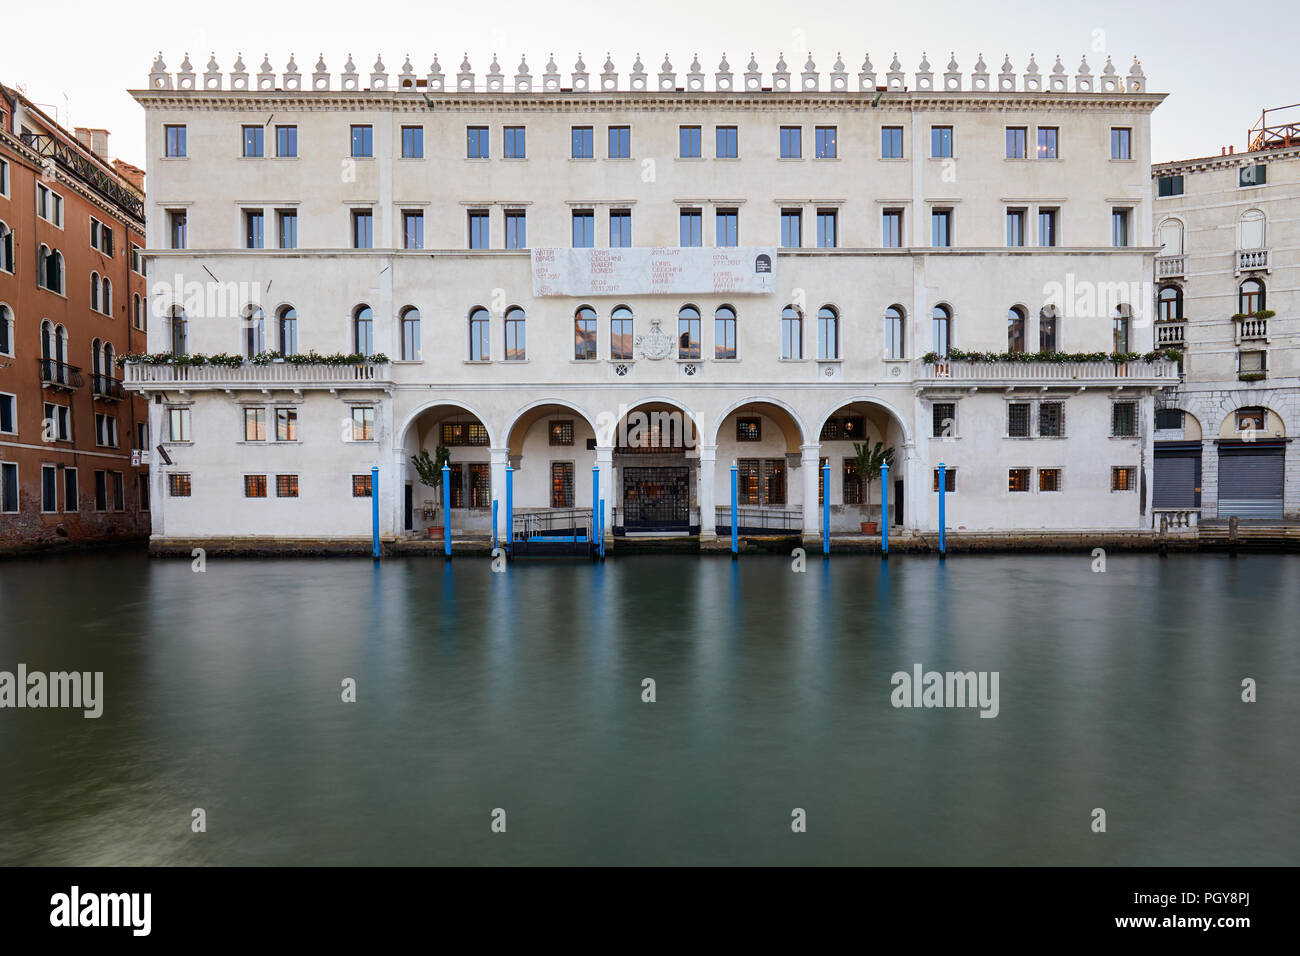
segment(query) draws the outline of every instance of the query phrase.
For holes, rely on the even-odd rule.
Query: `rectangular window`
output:
[[[1038,212],[1038,246],[1043,247],[1052,247],[1057,245],[1057,209],[1044,209],[1040,208]]]
[[[838,214],[836,209],[818,209],[817,214],[817,243],[819,248],[836,248],[838,244]]]
[[[574,508],[574,464],[570,462],[551,462],[551,483],[550,506],[554,508]]]
[[[11,394],[0,394],[0,432],[13,434],[17,432],[16,425],[16,396]]]
[[[45,186],[38,184],[36,188],[37,210],[37,216],[61,228],[63,224],[63,198]]]
[[[1131,141],[1132,133],[1131,128],[1111,128],[1111,160],[1128,160],[1132,159]]]
[[[373,158],[373,127],[369,125],[351,125],[350,130],[350,155],[355,158]]]
[[[717,209],[716,214],[716,247],[735,247],[739,245],[738,236],[738,209]]]
[[[904,157],[903,146],[903,126],[883,126],[882,130],[881,149],[881,157],[887,159],[900,159]]]
[[[187,156],[187,129],[185,125],[169,125],[164,125],[164,156],[170,158],[183,158]]]
[[[1056,468],[1050,468],[1046,469],[1040,468],[1038,471],[1038,491],[1045,493],[1052,493],[1061,491],[1061,470]]]
[[[58,510],[57,503],[57,470],[54,464],[45,464],[41,466],[42,472],[42,499],[41,508],[42,512],[54,512]]]
[[[819,159],[837,158],[837,126],[817,126],[815,130],[815,157]]]
[[[491,507],[490,482],[490,464],[486,462],[477,462],[468,464],[469,490],[469,498],[468,507],[478,509],[486,509]]]
[[[277,213],[279,249],[298,249],[298,219],[296,210],[279,210]]]
[[[1026,211],[1022,209],[1008,209],[1006,213],[1006,243],[1008,247],[1023,247],[1025,243],[1025,225]]]
[[[1184,195],[1184,179],[1182,175],[1165,176],[1158,177],[1157,182],[1157,193],[1158,197],[1168,197]]]
[[[168,476],[168,486],[169,496],[174,497],[190,497],[192,493],[191,475],[187,473],[170,473]]]
[[[761,464],[759,459],[739,459],[737,463],[737,504],[755,506],[761,505],[760,490],[760,482]]]
[[[1007,127],[1005,131],[1005,159],[1027,159],[1027,127]]]
[[[173,443],[180,442],[190,442],[190,423],[191,419],[189,407],[170,407],[168,411],[168,421],[169,425],[168,440]]]
[[[1030,438],[1030,403],[1023,403],[1013,402],[1007,404],[1007,436],[1014,438]]]
[[[167,214],[170,240],[170,248],[182,250],[187,248],[187,213],[183,210],[169,210]]]
[[[244,475],[244,497],[249,498],[267,498],[267,479],[266,475]]]
[[[680,246],[685,247],[702,247],[702,211],[698,209],[683,209],[680,213]]]
[[[80,510],[78,479],[78,469],[74,467],[66,467],[64,471],[64,512],[76,512]]]
[[[470,210],[468,214],[468,249],[490,249],[490,219],[488,210]]]
[[[796,159],[802,157],[802,148],[801,144],[802,126],[781,126],[780,131],[780,157],[784,159]]]
[[[373,248],[373,214],[371,210],[353,210],[352,215],[352,245],[354,249],[368,249]]]
[[[955,430],[955,403],[935,403],[932,408],[932,437],[937,438],[953,437]]]
[[[594,212],[590,210],[575,210],[572,214],[572,236],[574,248],[594,248]]]
[[[592,159],[594,155],[594,145],[593,128],[589,126],[577,126],[571,128],[571,159]]]
[[[263,249],[265,244],[264,229],[264,210],[257,210],[245,210],[244,216],[246,249]]]
[[[503,128],[503,156],[507,159],[526,159],[526,128],[522,126],[508,126]]]
[[[1059,159],[1058,142],[1059,129],[1054,127],[1038,127],[1038,136],[1037,155],[1038,159]]]
[[[94,483],[95,509],[98,511],[104,511],[108,510],[108,476],[106,471],[100,470],[94,471]]]
[[[1181,431],[1184,427],[1184,414],[1181,410],[1171,409],[1162,409],[1155,412],[1155,430],[1177,430]]]
[[[1057,438],[1064,437],[1064,407],[1062,402],[1056,401],[1044,401],[1039,404],[1038,427],[1038,436],[1046,438]]]
[[[296,408],[290,407],[275,408],[276,422],[276,441],[285,442],[297,441],[298,435],[298,418]]]
[[[737,417],[736,422],[736,441],[741,442],[756,442],[761,441],[761,417]]]
[[[424,144],[423,135],[424,131],[422,126],[402,126],[401,131],[402,158],[415,159],[422,159],[424,155]]]
[[[261,158],[264,154],[264,130],[262,126],[246,125],[242,127],[242,155],[246,158]]]
[[[799,248],[802,244],[802,211],[798,209],[782,209],[781,214],[781,238],[780,243],[782,248]]]
[[[715,158],[738,158],[738,137],[737,126],[717,126],[715,133]]]
[[[549,446],[572,446],[574,442],[574,424],[572,420],[554,420],[549,423]]]
[[[1130,244],[1129,239],[1129,226],[1131,210],[1124,208],[1112,208],[1112,247],[1126,247]]]
[[[1014,468],[1008,470],[1008,491],[1012,493],[1026,493],[1030,491],[1030,468]]]
[[[1136,490],[1136,469],[1132,466],[1113,466],[1111,470],[1111,492],[1124,492]]]
[[[7,513],[17,513],[19,509],[18,468],[16,463],[0,463],[0,512]]]
[[[614,248],[624,248],[632,246],[632,216],[630,210],[610,210],[610,228],[609,247]]]
[[[130,244],[130,267],[132,271],[139,275],[144,276],[145,272],[143,262],[143,256],[141,248],[134,244]]]
[[[118,447],[117,420],[115,416],[99,413],[95,414],[97,444],[104,447]]]
[[[944,489],[945,493],[955,493],[957,490],[957,467],[946,467],[944,471]],[[932,471],[932,492],[937,493],[939,489],[939,469],[935,467]]]
[[[701,158],[701,126],[680,126],[679,131],[679,158]]]
[[[1239,171],[1239,187],[1248,187],[1262,185],[1266,184],[1267,180],[1266,171],[1267,167],[1263,165],[1243,166]]]
[[[1265,373],[1266,369],[1266,352],[1259,350],[1243,350],[1238,352],[1239,358],[1239,374]]]
[[[276,497],[281,498],[295,498],[299,497],[299,476],[295,474],[281,474],[276,476]]]
[[[953,128],[949,126],[931,126],[931,158],[953,158]]]
[[[276,130],[276,144],[277,148],[276,155],[281,158],[298,158],[298,129],[296,125],[277,125]]]
[[[882,246],[886,248],[900,248],[903,244],[902,230],[903,226],[903,211],[899,209],[885,209],[882,214]]]
[[[372,474],[362,474],[360,475],[352,475],[352,497],[357,498],[369,498],[372,494]]]
[[[0,196],[8,197],[10,192],[10,179],[9,172],[10,166],[8,160],[0,159]]]
[[[355,406],[351,409],[352,425],[352,441],[374,441],[375,410],[372,406]]]
[[[952,243],[952,209],[933,209],[932,214],[932,247],[950,247]]]
[[[453,422],[441,424],[441,443],[450,446],[488,446],[488,435],[485,427],[477,422]]]
[[[521,210],[507,210],[504,215],[505,229],[505,249],[527,249],[526,220],[526,212]]]
[[[630,140],[630,126],[610,126],[608,130],[608,159],[631,159]]]
[[[260,442],[266,440],[266,413],[264,408],[244,408],[244,442]]]
[[[864,503],[862,475],[859,473],[857,460],[845,458],[842,462],[842,489],[844,505],[859,505]]]
[[[68,407],[51,403],[44,403],[44,429],[51,438],[56,441],[70,441],[70,423]]]
[[[1137,403],[1132,401],[1113,402],[1112,409],[1112,422],[1111,433],[1112,437],[1137,437]]]
[[[125,509],[124,480],[123,473],[116,471],[110,473],[111,475],[113,498],[113,510],[121,512]]]
[[[422,211],[407,211],[402,212],[403,249],[422,249],[424,245],[424,217]]]

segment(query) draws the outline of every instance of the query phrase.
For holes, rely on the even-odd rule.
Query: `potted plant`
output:
[[[893,447],[885,448],[882,441],[873,442],[869,439],[863,443],[854,443],[855,461],[857,473],[866,486],[866,507],[865,514],[869,519],[871,512],[871,488],[878,476],[882,465],[893,466],[895,451]],[[865,520],[861,522],[861,530],[864,535],[873,535],[879,532],[879,522]]]
[[[422,484],[435,490],[440,504],[442,479],[442,465],[449,463],[450,455],[448,447],[440,443],[431,457],[427,449],[421,449],[418,454],[411,456],[411,462]],[[435,532],[440,526],[441,507],[436,510],[434,520],[428,529],[430,538],[435,537]]]

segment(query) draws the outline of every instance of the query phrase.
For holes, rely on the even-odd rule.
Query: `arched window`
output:
[[[1162,246],[1160,256],[1175,256],[1182,255],[1184,250],[1183,246],[1184,228],[1182,222],[1176,219],[1171,218],[1161,221],[1157,231],[1157,243]]]
[[[92,342],[92,370],[94,374],[99,374],[102,370],[102,349],[100,340],[96,338]]]
[[[575,313],[574,326],[574,356],[576,360],[594,360],[597,356],[597,316],[595,310],[589,306],[584,305],[578,308]]]
[[[736,312],[734,308],[728,305],[723,305],[715,310],[715,359],[737,359],[737,329]]]
[[[361,305],[354,310],[353,321],[353,353],[365,356],[373,355],[373,331],[374,325],[373,310],[367,305]]]
[[[818,315],[818,358],[823,359],[839,359],[839,340],[838,311],[832,306],[827,305],[820,309]]]
[[[1040,309],[1039,324],[1039,353],[1051,353],[1059,351],[1059,311],[1057,307],[1049,304]]]
[[[101,311],[100,306],[100,278],[98,273],[92,272],[90,278],[90,306],[93,311]]]
[[[42,288],[48,288],[47,284],[51,266],[50,261],[51,255],[51,251],[48,246],[42,243],[38,246],[37,255],[37,285]]]
[[[939,357],[947,357],[951,342],[951,324],[952,320],[951,311],[947,305],[935,305],[932,312],[933,350]]]
[[[102,280],[102,287],[101,302],[102,312],[107,315],[112,315],[112,287],[110,279],[106,275]]]
[[[64,261],[61,253],[56,250],[51,251],[46,248],[46,254],[43,258],[44,274],[42,283],[45,288],[59,294],[64,294]]]
[[[1265,248],[1266,242],[1266,230],[1267,222],[1265,213],[1258,209],[1251,209],[1242,213],[1239,219],[1238,228],[1238,249],[1243,250],[1256,250]]]
[[[802,359],[802,314],[792,305],[787,305],[782,311],[781,321],[782,325],[782,349],[781,358],[789,360]]]
[[[489,335],[490,331],[490,317],[487,309],[480,307],[476,307],[470,311],[468,319],[469,345],[469,357],[471,361],[488,361],[490,357]]]
[[[505,320],[505,347],[504,356],[507,361],[524,361],[526,357],[526,315],[525,310],[519,307],[512,307],[506,311]]]
[[[135,329],[144,330],[144,321],[143,300],[139,294],[134,294],[132,302],[132,308],[133,322]]]
[[[103,350],[103,374],[108,377],[112,377],[114,365],[114,349],[111,343],[105,343]]]
[[[699,359],[701,355],[701,321],[699,309],[688,304],[679,310],[678,322],[679,359]]]
[[[1242,282],[1239,288],[1239,313],[1248,314],[1265,309],[1265,287],[1263,281],[1255,278],[1248,278]]]
[[[619,305],[611,312],[610,358],[616,360],[632,360],[634,344],[633,329],[633,313],[627,306]]]
[[[14,355],[14,338],[13,315],[11,309],[6,305],[0,303],[0,354],[10,356]]]
[[[13,232],[4,221],[0,221],[0,270],[11,273],[15,271],[14,248]]]
[[[48,320],[44,320],[41,325],[41,355],[42,359],[47,360],[53,359],[54,353],[54,347],[53,324]]]
[[[1168,285],[1161,288],[1158,294],[1158,321],[1174,321],[1183,319],[1183,296],[1180,287]]]
[[[188,354],[188,322],[184,311],[180,306],[175,306],[170,309],[169,319],[171,347],[172,354],[178,356],[184,356]]]
[[[55,338],[54,342],[55,352],[54,359],[61,364],[67,363],[68,351],[68,337],[66,329],[62,324],[55,327]]]
[[[400,320],[401,334],[401,343],[400,356],[402,360],[411,361],[417,361],[422,358],[420,336],[420,311],[413,307],[408,307],[402,311]]]
[[[245,310],[244,321],[244,344],[245,356],[250,358],[265,351],[265,319],[263,309],[251,306]]]
[[[1007,313],[1007,352],[1019,354],[1025,352],[1025,335],[1026,317],[1025,310],[1018,306],[1012,306]]]
[[[298,321],[295,307],[289,306],[282,306],[278,314],[278,340],[280,353],[285,356],[298,354]]]
[[[1113,315],[1113,353],[1117,354],[1130,352],[1129,334],[1131,311],[1127,304],[1120,304],[1115,309]]]
[[[901,359],[905,357],[905,345],[904,341],[905,327],[905,312],[900,305],[895,304],[885,309],[885,328],[884,332],[885,352],[886,357],[892,359]]]

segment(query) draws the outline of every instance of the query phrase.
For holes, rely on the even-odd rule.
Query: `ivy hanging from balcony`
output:
[[[176,355],[170,352],[150,353],[128,353],[119,355],[115,361],[119,369],[129,364],[140,365],[212,366],[238,368],[246,365],[265,366],[278,362],[295,366],[321,365],[328,366],[340,366],[389,363],[388,357],[381,353],[369,355],[336,353],[323,355],[314,351],[285,355],[275,352],[263,351],[249,358],[228,353]]]
[[[951,348],[945,357],[933,351],[922,356],[922,361],[927,364],[935,364],[947,362],[990,363],[1040,363],[1061,364],[1109,362],[1118,364],[1136,361],[1152,362],[1162,360],[1179,361],[1182,356],[1182,351],[1173,347],[1144,353],[1131,352],[1111,353],[1100,352],[1088,353],[1053,352],[968,352]]]

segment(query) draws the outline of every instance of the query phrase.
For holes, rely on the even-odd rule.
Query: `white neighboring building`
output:
[[[1168,512],[1181,523],[1191,517],[1300,518],[1300,461],[1288,446],[1300,431],[1300,225],[1300,141],[1293,112],[1292,122],[1267,110],[1251,133],[1247,151],[1156,165],[1153,170],[1157,243],[1164,247],[1154,263],[1158,290],[1157,341],[1186,348],[1185,378],[1179,387],[1160,396],[1155,425],[1155,511]]]
[[[377,465],[383,537],[423,534],[434,495],[417,481],[409,456],[444,442],[451,452],[454,530],[485,531],[511,464],[516,512],[591,508],[593,468],[598,468],[608,528],[713,535],[726,520],[732,462],[739,468],[743,526],[820,532],[821,461],[829,460],[833,531],[855,530],[866,518],[852,440],[879,437],[895,449],[889,519],[906,531],[937,528],[936,465],[949,465],[948,526],[964,529],[1148,529],[1154,393],[1178,379],[1174,362],[1107,358],[1152,350],[1149,114],[1160,103],[1135,60],[1128,75],[1087,66],[972,71],[872,67],[762,71],[690,68],[574,70],[460,71],[355,71],[247,69],[168,72],[160,57],[136,98],[148,113],[148,261],[152,295],[151,353],[381,353],[388,361],[355,364],[129,365],[128,382],[152,398],[153,423],[170,463],[154,469],[154,543],[211,539],[366,540],[371,533],[370,469]],[[659,448],[632,447],[645,421],[662,437],[676,421],[687,440]],[[1016,354],[1012,362],[946,360],[949,351]],[[1032,361],[1035,351],[1076,354],[1075,359]]]

